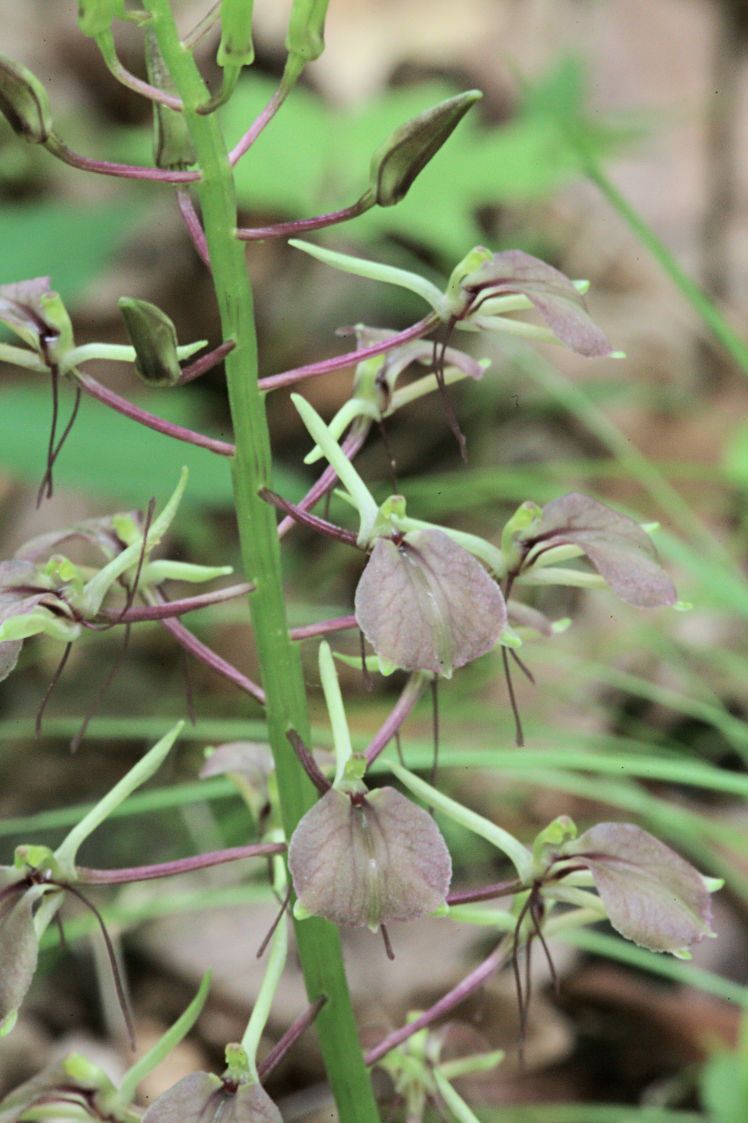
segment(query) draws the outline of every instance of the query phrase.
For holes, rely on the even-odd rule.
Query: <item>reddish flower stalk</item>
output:
[[[47,150],[65,163],[78,169],[108,176],[169,183],[173,184],[194,182],[200,179],[202,173],[198,171],[177,171],[101,161],[83,156],[67,147],[54,133],[45,143]]]
[[[265,693],[260,686],[255,683],[235,667],[194,636],[178,618],[167,618],[161,620],[162,625],[177,641],[187,651],[213,670],[235,684],[258,701],[261,705],[265,705]],[[166,602],[162,594],[155,593],[160,604]]]
[[[482,963],[436,1003],[413,1021],[386,1036],[381,1042],[366,1054],[365,1061],[367,1065],[374,1065],[384,1056],[419,1031],[451,1011],[473,992],[481,987],[491,975],[501,968],[510,955],[512,942],[512,937],[505,937]]]
[[[357,536],[355,532],[349,531],[317,516],[312,515],[300,507],[291,503],[264,486],[258,491],[258,495],[273,506],[287,513],[295,520],[327,536],[357,547]]]
[[[222,343],[215,348],[181,370],[177,385],[182,385],[199,377],[222,361],[236,346],[235,341],[230,339]]]
[[[229,154],[229,162],[232,168],[254,143],[281,106],[291,88],[282,83],[252,124],[248,130]]]
[[[203,228],[196,212],[192,198],[187,187],[177,187],[177,201],[179,210],[196,251],[206,267],[210,268],[210,259],[205,236]]]
[[[258,384],[260,391],[268,391],[295,384],[300,381],[357,364],[376,355],[383,354],[408,341],[426,336],[441,322],[435,312],[430,314],[402,332],[390,336],[385,340],[362,349],[260,379]]]
[[[297,1018],[260,1064],[257,1070],[259,1078],[262,1082],[267,1075],[279,1062],[288,1050],[308,1027],[312,1025],[317,1014],[327,1001],[326,995],[320,995],[315,1000],[301,1016]]]
[[[171,109],[178,111],[183,111],[183,104],[180,98],[164,91],[135,76],[125,67],[117,55],[113,36],[111,32],[97,37],[97,43],[110,73],[123,85],[131,90],[152,101],[158,102]]]
[[[241,241],[257,241],[265,239],[299,235],[309,231],[319,229],[347,221],[356,217],[370,209],[374,201],[368,192],[355,203],[342,209],[306,219],[289,221],[264,227],[252,228],[238,228],[235,236]]]
[[[357,626],[356,617],[351,615],[304,626],[290,630],[290,635],[293,640],[299,641],[353,628]]]
[[[398,731],[420,696],[428,678],[419,672],[410,676],[397,702],[378,732],[370,743],[365,752],[368,768]]]
[[[296,508],[304,511],[309,510],[329,491],[333,488],[338,479],[337,472],[329,464],[309,491],[300,501]],[[365,441],[371,425],[370,418],[361,418],[356,421],[341,444],[341,450],[348,459],[352,460]],[[296,520],[289,514],[278,525],[278,534],[281,539],[296,524]]]
[[[113,885],[161,878],[180,874],[250,857],[267,857],[286,852],[286,843],[256,843],[157,864],[109,870],[76,867],[76,883],[88,885]]]
[[[519,879],[515,878],[504,882],[497,883],[477,889],[461,891],[449,894],[446,899],[447,904],[451,906],[489,900],[519,892],[524,888],[523,884]]]
[[[123,612],[117,609],[100,609],[101,615],[118,623],[132,623],[161,620],[173,617],[178,617],[186,613],[253,592],[255,586],[251,583],[242,583],[236,585],[186,598],[150,605],[140,605],[128,608]]]
[[[90,375],[77,369],[70,372],[75,381],[90,395],[116,411],[150,428],[176,439],[204,448],[219,455],[233,457],[235,450],[234,445],[167,421],[137,406],[105,387]]]
[[[331,789],[332,785],[315,761],[311,751],[306,745],[295,730],[288,729],[286,736],[304,770],[311,781],[323,797]]]

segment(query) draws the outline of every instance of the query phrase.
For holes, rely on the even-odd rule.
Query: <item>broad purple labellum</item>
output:
[[[425,670],[451,677],[453,670],[480,656],[495,646],[506,624],[506,608],[499,587],[475,558],[440,530],[426,529],[407,533],[398,545],[389,538],[378,538],[358,585],[355,596],[355,612],[357,623],[377,654],[392,665],[407,670]]]
[[[712,915],[710,893],[705,878],[692,866],[662,842],[635,825],[626,823],[600,823],[562,847],[563,858],[570,858],[589,869],[612,926],[624,937],[643,947],[659,952],[682,952],[712,933]]]
[[[576,546],[584,552],[614,593],[627,603],[640,608],[650,608],[673,605],[677,599],[676,589],[660,565],[651,539],[633,519],[612,509],[592,498],[578,493],[570,493],[549,502],[542,510],[542,516],[517,537],[525,553],[520,572],[527,571],[541,554],[557,546],[567,544]]]
[[[332,787],[299,822],[289,845],[288,862],[297,896],[307,912],[346,927],[367,926],[375,931],[381,922],[413,920],[437,909],[445,900],[451,878],[451,859],[441,833],[430,815],[389,786],[354,798]]]
[[[197,1072],[184,1077],[155,1100],[143,1116],[142,1123],[220,1123],[259,1123],[284,1123],[277,1107],[259,1084],[240,1084],[235,1090],[217,1076],[203,1072]]]
[[[522,294],[531,302],[556,337],[574,351],[587,357],[602,357],[610,354],[611,348],[606,336],[594,323],[587,311],[583,297],[566,275],[539,259],[520,250],[508,250],[495,254],[461,280],[461,290],[472,297],[472,305],[467,317],[479,321],[481,316],[480,303],[481,299],[512,294]]]

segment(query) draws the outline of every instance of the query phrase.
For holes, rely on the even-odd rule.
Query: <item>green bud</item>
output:
[[[31,143],[45,143],[52,132],[52,122],[50,105],[46,91],[41,83],[29,69],[0,53],[0,111],[4,114],[14,131]]]
[[[177,356],[177,336],[175,326],[169,317],[154,304],[139,299],[123,297],[118,300],[118,306],[123,316],[128,336],[136,352],[135,368],[141,379],[150,386],[172,386],[178,381],[181,371]]]
[[[253,0],[221,0],[221,37],[217,57],[217,61],[220,66],[234,66],[239,67],[251,65],[254,59],[254,49],[252,39],[252,20]]]
[[[86,36],[94,37],[107,31],[110,27],[121,4],[116,0],[78,0],[78,23],[80,31]]]
[[[289,53],[297,55],[305,61],[316,60],[324,51],[324,25],[329,0],[293,0],[285,46]]]
[[[154,100],[153,105],[153,146],[154,162],[158,168],[172,170],[181,170],[195,163],[196,156],[191,136],[183,113],[169,108]],[[167,68],[152,29],[146,27],[145,40],[145,49],[146,67],[149,81],[152,85],[169,94],[177,94],[178,92]]]
[[[394,131],[373,155],[370,168],[370,184],[378,205],[384,206],[394,205],[404,197],[417,176],[444,143],[473,104],[483,96],[479,90],[471,90],[446,100],[416,116]]]

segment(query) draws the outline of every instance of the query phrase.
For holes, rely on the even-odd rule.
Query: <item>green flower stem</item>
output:
[[[143,541],[140,537],[104,566],[86,585],[78,607],[85,619],[91,619],[97,614],[107,593],[115,581],[131,567],[137,565],[142,554],[146,554],[158,544],[168,529],[175,515],[185,489],[188,475],[187,469],[183,467],[177,487],[159,516],[152,523],[145,537],[145,550],[143,550]]]
[[[356,470],[331,434],[329,429],[312,406],[304,398],[297,394],[292,394],[291,398],[306,427],[346,488],[360,517],[360,528],[357,542],[363,547],[367,546],[378,514],[378,507],[370,492]]]
[[[596,161],[588,156],[585,161],[585,169],[589,177],[632,229],[641,243],[646,247],[682,293],[710,330],[739,366],[748,378],[748,344],[737,335],[723,315],[703,291],[682,268],[675,258],[613,184]]]
[[[198,992],[185,1010],[154,1046],[127,1071],[119,1086],[117,1101],[124,1109],[132,1103],[138,1086],[145,1077],[159,1064],[165,1059],[190,1030],[198,1018],[208,995],[212,973],[208,970],[202,979]]]
[[[455,542],[484,563],[497,578],[502,579],[506,576],[507,569],[505,557],[500,549],[481,537],[434,523],[406,516],[393,516],[392,521],[396,528],[404,532],[421,529],[438,529],[448,536]]]
[[[19,347],[9,344],[0,344],[0,361],[40,373],[48,373],[49,368],[36,352],[33,352],[26,348]]]
[[[416,795],[429,805],[441,810],[456,822],[490,842],[506,855],[513,862],[522,883],[528,882],[532,874],[532,857],[530,851],[512,835],[495,824],[448,797],[403,767],[393,760],[388,760],[388,766],[395,776]]]
[[[299,650],[290,640],[283,592],[280,550],[273,508],[259,499],[258,490],[271,484],[271,450],[263,399],[257,388],[257,356],[252,294],[242,246],[233,235],[238,224],[234,184],[224,140],[215,116],[203,116],[196,111],[206,100],[206,88],[188,50],[180,42],[168,0],[146,0],[152,27],[167,66],[180,95],[202,174],[197,188],[224,337],[237,343],[226,358],[225,367],[236,445],[232,476],[241,549],[246,576],[256,587],[249,597],[255,641],[264,675],[268,736],[274,757],[283,827],[288,838],[315,799],[315,789],[301,768],[285,735],[291,727],[305,740],[309,741],[309,721]],[[345,976],[338,931],[324,920],[311,919],[295,924],[296,941],[310,1001],[324,994],[327,999],[315,1022],[328,1075],[341,1117],[348,1123],[377,1123],[378,1113],[362,1055]]]
[[[439,383],[435,374],[429,374],[395,391],[392,395],[389,405],[382,416],[389,417],[399,409],[424,396],[439,389]],[[465,370],[455,366],[450,366],[445,368],[442,375],[442,382],[445,387],[469,377]],[[491,363],[489,359],[480,359],[480,364],[484,372],[490,367]]]
[[[268,1019],[274,996],[287,961],[288,945],[288,925],[285,917],[281,917],[272,936],[266,970],[255,1001],[241,1044],[246,1053],[251,1077],[254,1082],[259,1081],[257,1061],[257,1052],[262,1034]],[[285,893],[285,870],[283,867],[281,874],[276,877],[276,888],[282,888]],[[279,861],[275,859],[274,865]]]
[[[347,764],[352,754],[351,740],[338,678],[329,644],[323,640],[319,647],[318,658],[321,682],[332,730],[336,761],[334,784],[338,785],[342,780],[345,773]]]
[[[337,252],[297,239],[290,239],[289,244],[326,264],[343,271],[375,281],[397,285],[410,291],[423,298],[441,316],[444,305],[444,297],[440,290],[432,283],[418,274],[395,267]]]
[[[552,567],[537,569],[532,568],[518,576],[517,581],[525,585],[553,585],[603,589],[608,587],[605,581],[599,574],[570,568]]]
[[[481,1123],[478,1118],[452,1086],[444,1074],[436,1067],[433,1071],[433,1077],[440,1094],[445,1103],[459,1123]]]
[[[60,365],[60,373],[64,375],[74,367],[89,361],[100,360],[134,363],[136,359],[136,353],[134,347],[127,345],[100,343],[95,342],[72,348],[65,356]],[[180,362],[187,360],[207,345],[207,341],[203,340],[177,347],[177,356]]]
[[[60,846],[55,852],[55,856],[61,867],[74,871],[78,849],[85,839],[134,791],[155,774],[171,748],[180,732],[184,723],[179,721],[157,744],[136,763],[128,772],[80,821],[70,832]]]

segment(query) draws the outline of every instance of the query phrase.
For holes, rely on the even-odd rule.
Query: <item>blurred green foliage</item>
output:
[[[128,190],[126,199],[116,202],[95,203],[80,207],[45,199],[0,206],[0,243],[3,247],[0,284],[50,275],[52,288],[60,293],[67,302],[74,300],[116,254],[123,239],[130,234],[147,210],[147,205]]]

